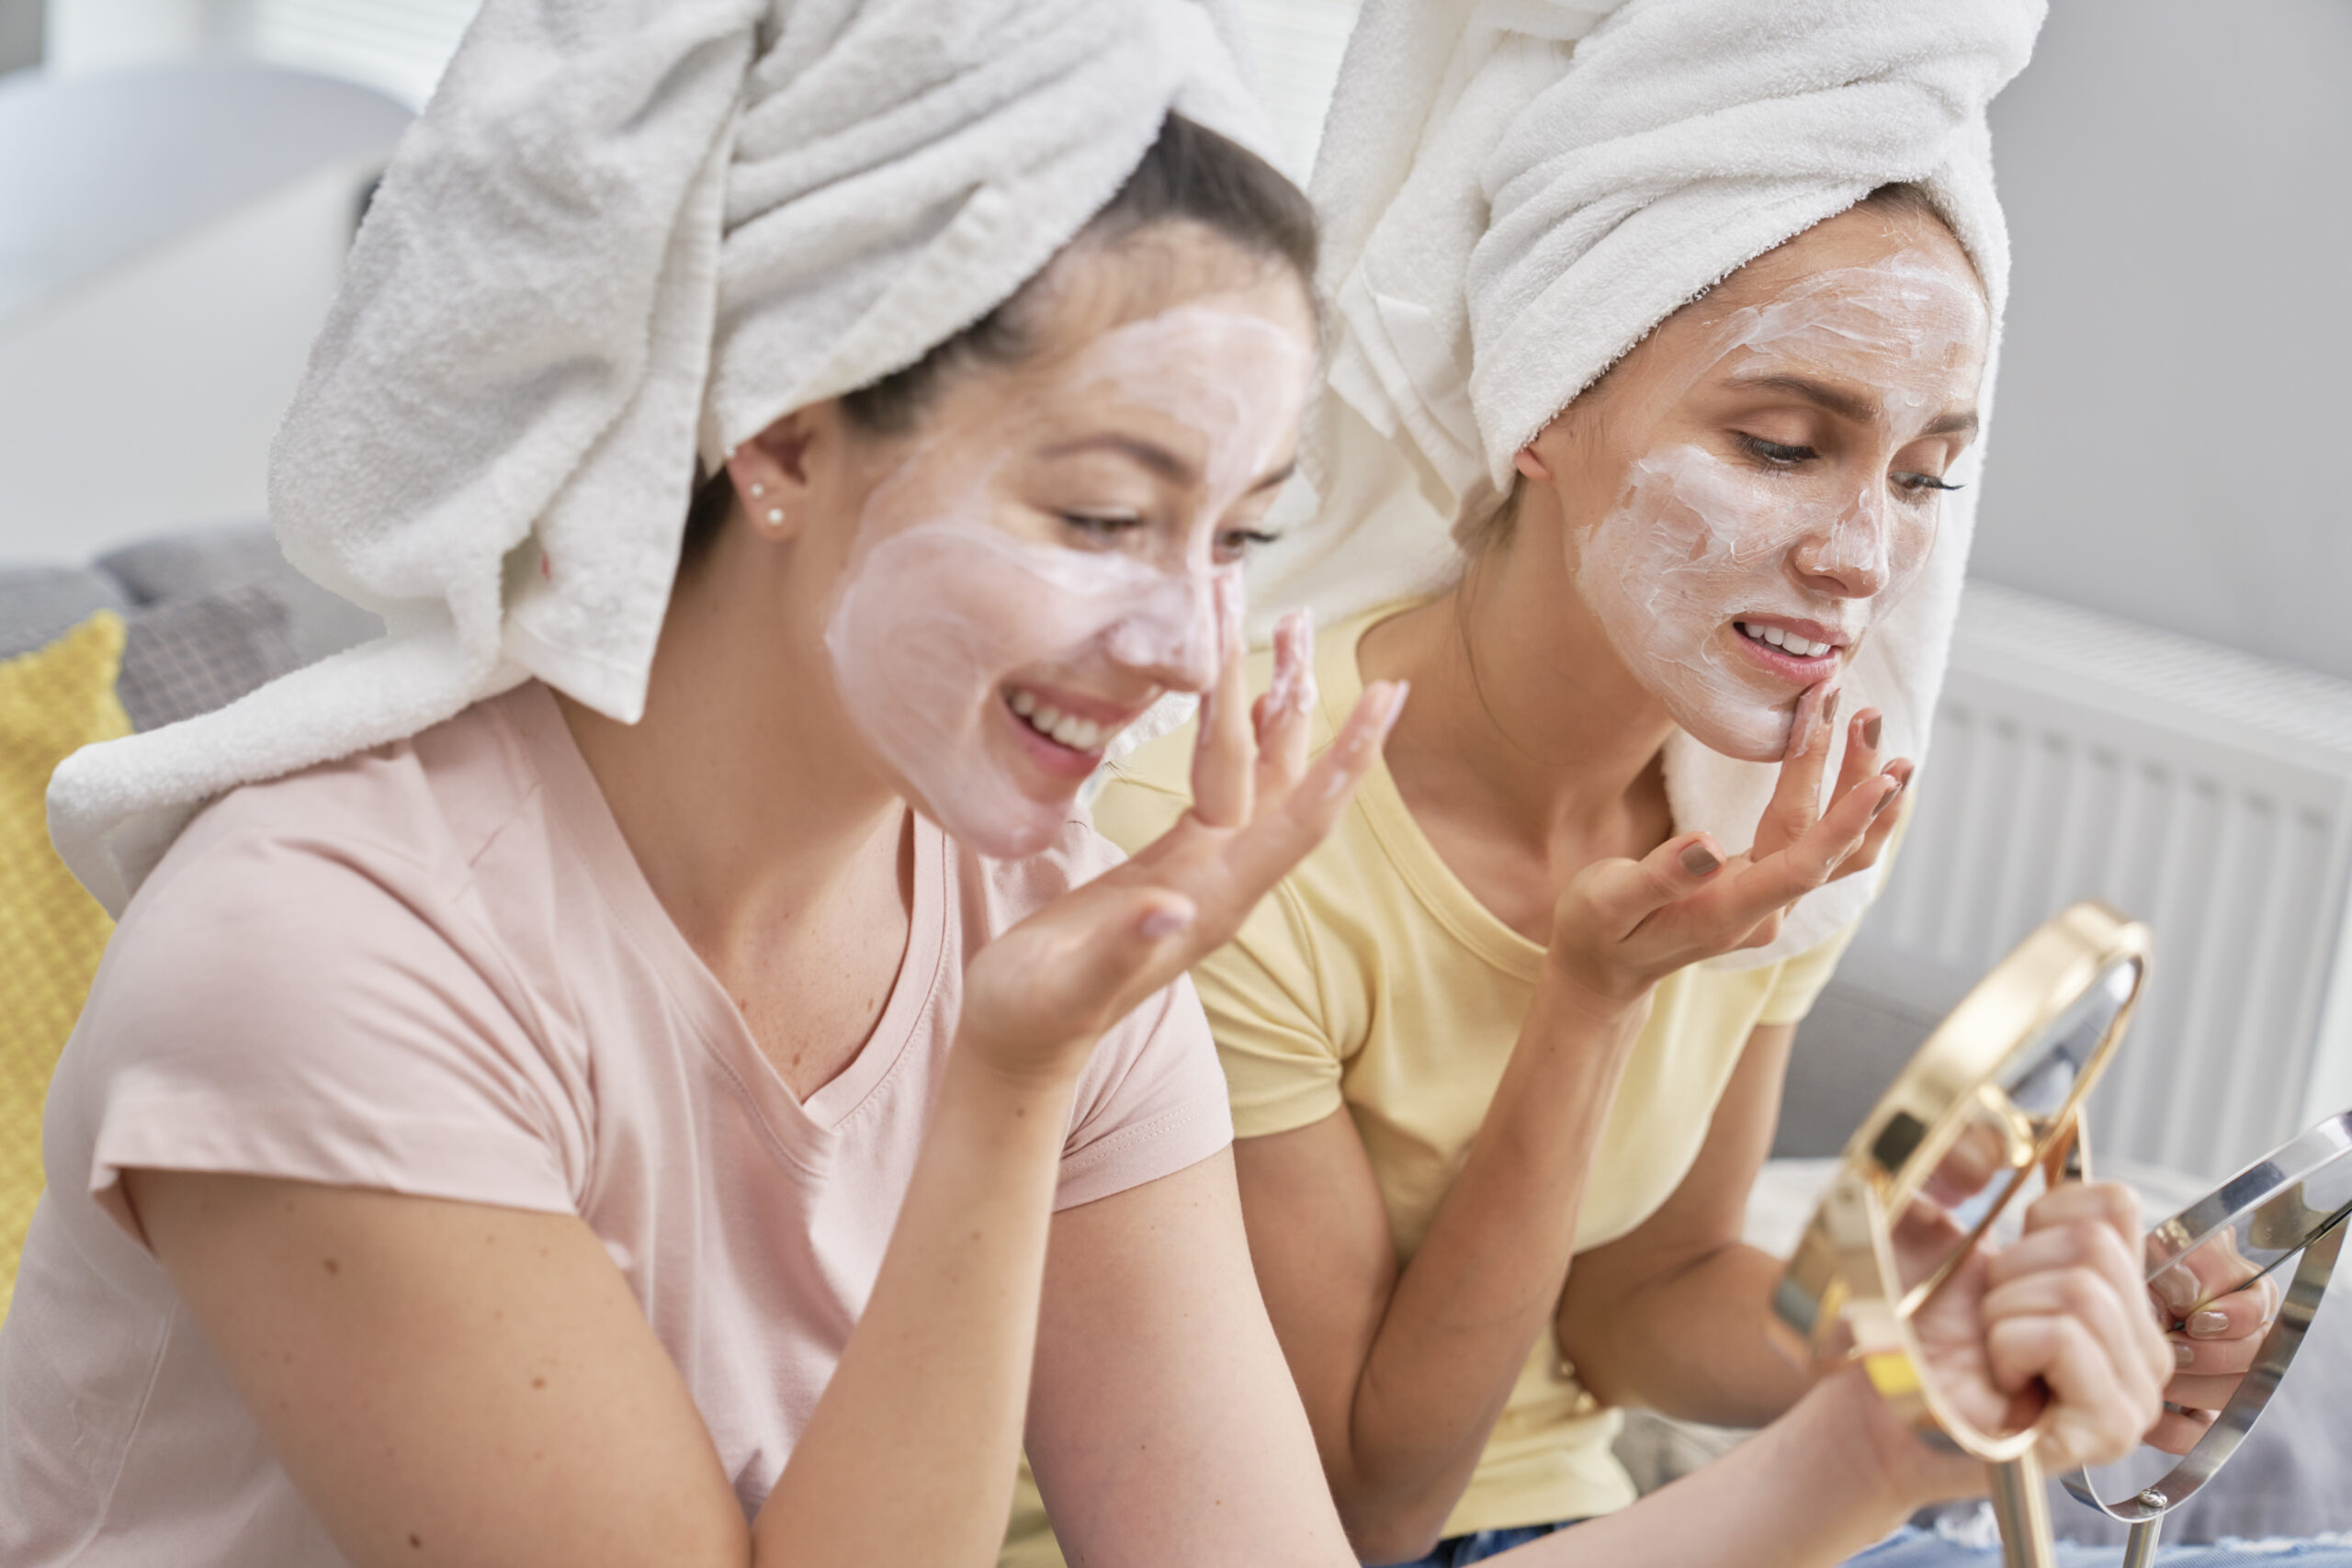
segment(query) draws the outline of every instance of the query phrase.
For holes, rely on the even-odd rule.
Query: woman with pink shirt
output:
[[[652,11],[492,0],[389,175],[280,446],[274,502],[290,554],[386,617],[387,638],[199,722],[76,757],[51,791],[60,849],[121,920],[50,1099],[43,1198],[0,1348],[0,1562],[20,1564],[989,1562],[1024,1443],[1070,1550],[1086,1561],[1347,1562],[1350,1553],[1251,1273],[1232,1173],[1224,1084],[1183,975],[1332,823],[1403,703],[1377,683],[1311,764],[1304,628],[1282,636],[1283,696],[1243,700],[1237,563],[1289,465],[1313,356],[1312,221],[1300,195],[1240,143],[1256,132],[1213,31],[1186,0],[932,6],[679,0]],[[1531,1550],[1524,1561],[1827,1561],[1975,1472],[1911,1439],[1848,1377],[1687,1495]],[[2154,1333],[1973,1280],[1927,1328],[1966,1390],[1986,1398],[1985,1324],[2043,1320],[2047,1378],[2088,1457],[2125,1447],[2152,1414],[2113,1372],[2145,1359]],[[1075,803],[1113,734],[1175,691],[1206,702],[1185,820],[1123,865]],[[1851,796],[1800,835],[1807,856],[1860,843],[1870,802]]]

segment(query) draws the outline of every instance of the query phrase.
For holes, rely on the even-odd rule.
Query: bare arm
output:
[[[1278,1337],[1306,1407],[1329,1484],[1357,1553],[1369,1562],[1401,1561],[1426,1553],[1467,1483],[1521,1366],[1550,1315],[1568,1264],[1587,1169],[1640,1014],[1614,1021],[1555,1017],[1540,993],[1496,1097],[1415,1258],[1400,1268],[1371,1163],[1345,1110],[1294,1132],[1238,1141],[1236,1151],[1251,1253]]]
[[[697,1410],[603,1245],[579,1218],[272,1179],[154,1170],[127,1172],[130,1196],[153,1247],[291,1477],[346,1555],[358,1564],[722,1565],[802,1561],[989,1562],[1001,1533],[1005,1496],[978,1479],[1012,1476],[1046,1222],[1069,1093],[1067,1084],[1001,1082],[958,1054],[865,1317],[775,1491],[750,1530]]]
[[[1313,1443],[1251,1276],[1229,1155],[1223,1154],[1167,1178],[1058,1214],[1053,1221],[1027,1447],[1062,1550],[1071,1563],[1334,1565],[1352,1562],[1316,1461]]]
[[[1727,1426],[1758,1427],[1784,1413],[1802,1396],[1813,1378],[1784,1361],[1765,1337],[1765,1318],[1781,1262],[1741,1242],[1747,1201],[1772,1139],[1794,1026],[1767,1024],[1753,1031],[1713,1118],[1699,1156],[1668,1201],[1632,1233],[1579,1255],[1560,1301],[1555,1333],[1586,1387],[1609,1405],[1644,1405],[1680,1417]]]
[[[1359,1553],[1372,1562],[1408,1559],[1426,1552],[1462,1494],[1532,1347],[1555,1315],[1569,1269],[1585,1180],[1625,1062],[1658,979],[1692,962],[1772,939],[1781,911],[1807,891],[1872,863],[1894,820],[1878,810],[1900,790],[1897,777],[1879,775],[1858,719],[1832,807],[1816,810],[1831,736],[1826,722],[1803,728],[1754,850],[1726,862],[1701,833],[1676,837],[1641,861],[1602,860],[1580,872],[1561,899],[1543,976],[1493,1100],[1414,1257],[1399,1262],[1367,1155],[1344,1112],[1290,1133],[1242,1141],[1236,1153],[1252,1253],[1272,1320],[1301,1390],[1342,1519]]]
[[[152,1245],[293,1480],[346,1554],[361,1564],[439,1562],[582,1568],[605,1564],[882,1562],[978,1567],[995,1560],[1008,1510],[1036,1334],[1051,1205],[1077,1077],[1102,1032],[1234,931],[1250,908],[1329,829],[1396,714],[1401,690],[1370,690],[1329,750],[1309,766],[1304,703],[1246,707],[1239,661],[1228,659],[1195,755],[1193,810],[1135,860],[1055,900],[990,942],[968,964],[956,1038],[916,1164],[866,1306],[812,1416],[749,1531],[704,1425],[673,1365],[589,1225],[578,1218],[263,1179],[152,1170],[127,1172],[128,1194]],[[1278,656],[1295,675],[1309,656],[1295,626]]]

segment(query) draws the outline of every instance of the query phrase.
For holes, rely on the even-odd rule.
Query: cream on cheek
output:
[[[1848,650],[1925,570],[1936,538],[1936,494],[1906,497],[1879,472],[1860,484],[1826,459],[1782,470],[1691,444],[1667,444],[1633,460],[1617,505],[1585,536],[1576,574],[1578,590],[1627,666],[1688,733],[1724,754],[1765,761],[1782,754],[1801,685],[1747,654],[1735,624],[1757,616],[1806,622],[1834,629]],[[1897,258],[1879,266],[1821,272],[1771,304],[1735,311],[1695,361],[1704,367],[1681,389],[1728,367],[1734,375],[1815,376],[1873,389],[1894,430],[1917,430],[1956,396],[1972,390],[1986,323],[1982,298],[1947,270]]]
[[[1306,393],[1309,358],[1300,340],[1264,317],[1198,302],[1117,328],[1096,339],[1062,372],[1074,406],[1139,412],[1192,434],[1206,470],[1182,532],[1186,547],[1151,553],[1066,547],[1015,536],[997,521],[998,479],[1012,455],[1039,440],[1036,420],[1018,407],[979,425],[940,431],[871,492],[825,634],[838,687],[854,724],[940,825],[971,848],[1005,858],[1037,852],[1060,832],[1091,754],[1110,737],[1041,767],[1001,694],[1022,672],[1048,669],[1066,683],[1112,676],[1120,667],[1196,691],[1209,684],[1241,621],[1240,570],[1214,565],[1210,542],[1219,522],[1288,448]]]

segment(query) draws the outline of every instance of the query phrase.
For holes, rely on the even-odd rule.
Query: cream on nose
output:
[[[1845,592],[1859,598],[1883,592],[1892,577],[1889,557],[1889,522],[1884,501],[1865,490],[1847,507],[1804,542],[1796,557],[1796,565],[1808,575],[1835,579]]]
[[[1195,570],[1165,576],[1107,627],[1103,635],[1106,652],[1116,662],[1151,673],[1156,682],[1174,690],[1202,692],[1215,682],[1222,641],[1219,610],[1218,574]]]

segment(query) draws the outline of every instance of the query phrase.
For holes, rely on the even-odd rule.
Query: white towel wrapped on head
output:
[[[1743,265],[1891,182],[1917,182],[1951,224],[1987,287],[1996,349],[2009,268],[2006,230],[1993,189],[1985,106],[2027,62],[2044,0],[1368,0],[1345,57],[1312,188],[1326,226],[1322,280],[1338,315],[1329,385],[1312,412],[1301,464],[1306,480],[1283,497],[1286,536],[1259,563],[1252,600],[1267,606],[1310,602],[1327,620],[1449,582],[1462,570],[1452,525],[1509,486],[1513,457],[1567,402],[1671,313]],[[1847,676],[1845,711],[1881,706],[1889,754],[1923,757],[1958,604],[1977,491],[1942,497],[1940,537],[1927,573],[1877,625]],[[1667,748],[1667,783],[1679,829],[1706,829],[1734,848],[1747,844],[1774,778],[1773,767],[1724,758],[1678,732]],[[1773,945],[1716,961],[1747,967],[1803,952],[1860,916],[1876,879],[1859,875],[1802,900]],[[1972,481],[1981,463],[1982,437],[1957,476]]]
[[[1273,159],[1272,137],[1211,0],[486,0],[433,100],[401,141],[352,253],[347,276],[273,455],[272,511],[284,548],[299,568],[385,617],[389,637],[282,679],[208,716],[79,752],[57,771],[49,795],[52,837],[69,866],[112,913],[120,908],[205,797],[406,736],[533,674],[625,722],[639,716],[695,470],[786,412],[899,370],[1009,298],[1116,194],[1173,109]]]

